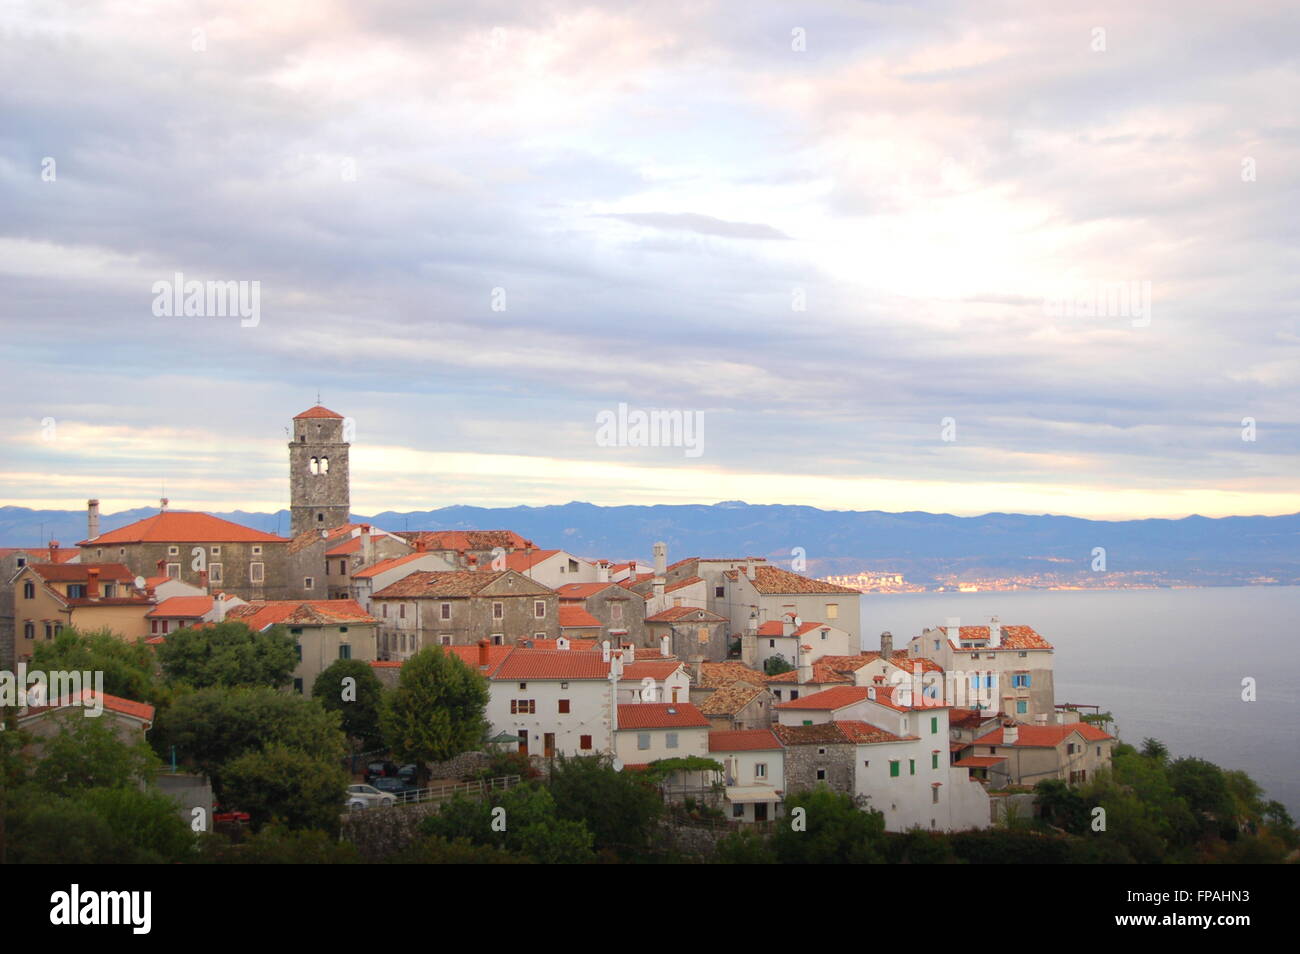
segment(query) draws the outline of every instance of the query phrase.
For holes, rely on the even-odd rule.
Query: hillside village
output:
[[[731,820],[762,823],[780,815],[785,794],[825,785],[884,815],[886,830],[988,828],[1004,814],[1003,800],[1048,778],[1081,783],[1109,764],[1116,739],[1055,702],[1052,645],[1027,624],[939,625],[914,635],[862,633],[859,590],[811,578],[756,556],[670,558],[666,543],[655,544],[647,562],[603,559],[528,540],[509,530],[396,531],[350,520],[349,451],[343,416],[318,404],[294,417],[289,445],[292,534],[282,538],[203,513],[171,510],[165,499],[154,516],[101,534],[98,500],[88,500],[86,537],[72,545],[0,549],[0,667],[12,669],[66,627],[160,645],[179,629],[239,620],[254,631],[284,625],[299,647],[292,690],[306,693],[322,670],[340,658],[368,662],[382,682],[394,686],[405,660],[433,645],[455,655],[488,682],[490,733],[532,759],[601,754],[626,772],[666,759],[705,758],[722,766],[714,780],[683,772],[665,787],[670,797],[712,795]],[[110,699],[107,710],[147,733],[152,707]]]

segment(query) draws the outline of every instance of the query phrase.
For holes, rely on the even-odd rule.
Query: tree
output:
[[[718,841],[714,862],[722,864],[776,864],[776,856],[769,846],[767,839],[753,828],[744,828],[738,831],[729,833]]]
[[[157,650],[159,664],[170,681],[198,689],[220,686],[229,687],[269,686],[275,688],[286,686],[297,663],[296,643],[279,624],[263,632],[254,632],[244,624],[234,620],[200,628],[183,628],[169,635]]]
[[[370,665],[362,660],[341,659],[328,666],[317,678],[312,689],[312,694],[326,710],[340,712],[342,729],[348,737],[358,741],[363,750],[375,749],[382,744],[383,738],[379,723],[379,716],[383,687]]]
[[[156,749],[165,753],[173,745],[178,757],[210,777],[218,798],[222,797],[222,774],[225,764],[243,755],[276,744],[309,753],[321,761],[340,764],[346,754],[346,741],[340,728],[338,713],[328,712],[316,700],[267,688],[211,688],[181,696],[160,718],[154,733]]]
[[[1035,785],[1035,792],[1043,820],[1072,834],[1083,834],[1088,830],[1090,818],[1087,804],[1080,794],[1060,779],[1043,779]]]
[[[615,770],[606,758],[600,756],[558,757],[552,767],[550,788],[560,818],[584,822],[593,835],[597,851],[609,851],[625,859],[631,859],[641,854],[649,843],[654,824],[664,811],[661,796],[651,782],[636,772]]]
[[[1148,737],[1143,740],[1140,754],[1144,757],[1163,763],[1167,761],[1169,753],[1167,748],[1163,743],[1153,737]]]
[[[423,782],[427,763],[444,761],[475,747],[482,741],[487,729],[484,713],[488,699],[487,683],[482,676],[465,665],[457,655],[443,653],[441,647],[428,647],[416,653],[402,665],[397,687],[386,694],[380,710],[381,729],[388,746],[400,759],[416,763]]]
[[[108,694],[156,705],[166,701],[170,692],[158,682],[155,673],[155,658],[152,649],[141,641],[128,641],[106,630],[82,633],[72,628],[60,630],[52,642],[41,642],[36,645],[29,667],[30,671],[103,672],[103,691]]]
[[[438,814],[427,818],[420,829],[425,834],[451,841],[462,837],[477,845],[494,846],[543,864],[582,863],[592,860],[593,835],[582,822],[560,818],[551,792],[538,783],[525,783],[509,790],[494,792],[489,800],[480,801],[459,797],[444,805]]]
[[[30,785],[15,793],[6,816],[9,861],[15,863],[120,864],[180,862],[192,857],[195,837],[181,817],[176,803],[156,790],[142,790],[132,787],[87,789],[68,797],[53,796]]]
[[[124,863],[170,863],[191,860],[195,857],[196,836],[179,812],[178,803],[157,789],[142,790],[135,788],[97,788],[82,792],[76,799],[77,803],[88,807],[106,822],[117,843],[115,862]]]
[[[795,667],[783,657],[778,655],[767,657],[767,659],[764,663],[764,671],[767,675],[772,676],[793,671]]]
[[[275,825],[269,825],[246,837],[240,844],[232,844],[220,835],[209,835],[203,840],[200,860],[207,863],[224,864],[289,864],[300,865],[353,864],[360,863],[361,859],[355,847],[347,842],[341,842],[327,832],[311,829],[291,831]]]
[[[341,766],[304,751],[279,744],[272,744],[259,751],[251,751],[225,764],[222,771],[224,808],[248,812],[255,831],[272,822],[290,830],[313,829],[329,832],[337,831],[349,777]]]
[[[45,717],[58,723],[59,733],[40,741],[40,757],[34,766],[32,779],[42,790],[59,795],[68,795],[88,788],[133,786],[151,781],[161,764],[145,742],[133,744],[122,741],[106,719],[89,717],[80,709],[53,712]]]
[[[815,864],[878,863],[883,861],[884,817],[880,812],[859,810],[850,795],[833,792],[824,785],[813,790],[796,794],[786,800],[786,818],[779,824],[770,844],[780,864]]]

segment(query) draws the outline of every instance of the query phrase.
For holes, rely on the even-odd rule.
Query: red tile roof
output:
[[[781,748],[781,743],[770,729],[711,731],[709,735],[709,751],[728,752],[768,750]]]
[[[952,763],[953,767],[966,768],[987,768],[998,764],[1007,761],[1007,757],[991,756],[967,756]]]
[[[562,600],[584,600],[610,587],[621,588],[617,583],[603,582],[594,583],[576,583],[564,584],[555,589]]]
[[[504,568],[515,570],[526,575],[528,571],[539,564],[561,552],[559,549],[533,550],[525,550],[512,551],[504,555]]]
[[[301,413],[295,415],[294,420],[303,419],[335,419],[344,420],[343,416],[320,405],[316,405]]]
[[[638,682],[647,677],[662,682],[683,667],[682,661],[675,660],[641,660],[630,663],[625,663],[623,673],[621,677],[622,681],[633,681]]]
[[[703,662],[700,666],[701,677],[697,688],[721,688],[732,685],[735,681],[742,681],[755,686],[765,686],[769,680],[765,674],[736,661],[725,661],[721,662]]]
[[[55,704],[33,707],[21,716],[22,720],[54,710],[72,705],[75,701],[80,704],[88,704],[93,707],[97,700],[101,700],[105,709],[152,723],[155,713],[154,706],[105,693],[97,694],[91,689],[85,688],[80,693],[65,697]]]
[[[868,691],[867,687],[849,686],[838,686],[778,704],[775,708],[782,710],[835,710],[861,701],[867,698]]]
[[[687,617],[691,616],[690,622],[714,623],[726,621],[726,617],[698,607],[680,606],[673,606],[665,609],[645,619],[645,623],[660,622],[668,623],[682,621]]]
[[[860,591],[807,577],[767,564],[760,564],[755,567],[755,578],[751,583],[759,593],[768,594],[807,593],[837,593],[857,596],[861,596]]]
[[[676,702],[678,703],[647,703],[619,704],[618,709],[618,726],[620,731],[625,730],[687,728],[707,728],[710,724],[705,716],[691,703]]]
[[[559,606],[559,623],[562,628],[576,628],[580,627],[589,628],[598,628],[603,625],[600,620],[590,614],[583,606],[570,603],[561,602]]]
[[[203,596],[177,596],[166,599],[147,614],[146,618],[166,618],[199,619],[211,611],[213,606],[213,597],[209,595]]]
[[[1001,625],[1001,645],[996,647],[979,646],[980,651],[1033,650],[1052,650],[1053,646],[1031,627]],[[944,632],[953,648],[958,651],[973,647],[963,647],[951,638],[958,634],[958,639],[964,641],[973,641],[988,640],[990,636],[990,626],[959,626],[959,634],[949,633],[950,627],[942,626],[937,628]]]
[[[259,531],[202,512],[167,511],[103,534],[93,540],[83,540],[79,546],[91,546],[146,542],[215,542],[289,543],[287,539]]]
[[[784,624],[782,620],[771,620],[760,624],[757,631],[757,635],[763,637],[782,637],[784,634]]]
[[[294,625],[357,625],[374,624],[379,621],[368,614],[356,601],[349,599],[332,600],[304,600],[254,601],[244,605],[233,607],[226,614],[226,620],[241,622],[257,632],[273,624]]]
[[[533,544],[515,532],[506,530],[443,530],[441,531],[414,531],[400,532],[396,534],[423,546],[424,550],[441,551],[454,551],[460,553],[467,551],[489,551],[499,547],[507,550],[522,549]]]
[[[477,645],[469,646],[462,645],[458,646],[442,647],[443,651],[456,655],[470,668],[487,674],[492,671],[513,651],[514,647],[506,645],[489,645],[483,648]],[[486,649],[486,664],[483,664],[482,649]]]
[[[609,664],[604,662],[601,653],[552,650],[512,648],[491,674],[494,680],[568,680],[607,679]]]
[[[31,563],[26,566],[47,583],[85,583],[89,581],[89,570],[95,568],[99,570],[100,583],[111,582],[117,583],[134,581],[134,576],[124,564],[116,563],[69,564]]]
[[[434,571],[416,571],[379,590],[372,598],[415,598],[468,597],[473,596],[509,571],[483,570]]]
[[[1008,744],[1005,740],[1005,728],[999,727],[984,735],[975,739],[972,744],[1001,746],[1012,745],[1016,747],[1054,747],[1060,744],[1067,736],[1076,731],[1088,742],[1104,741],[1114,739],[1109,734],[1087,723],[1080,722],[1063,725],[1038,726],[1023,724],[1017,726],[1017,742]]]
[[[418,551],[409,554],[382,560],[369,567],[359,570],[351,574],[351,579],[368,579],[425,556],[427,553]]]
[[[839,744],[871,744],[910,741],[916,737],[902,737],[859,720],[839,720],[810,726],[796,726],[774,725],[772,730],[784,745]]]

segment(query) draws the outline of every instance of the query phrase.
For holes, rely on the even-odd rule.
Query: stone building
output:
[[[81,563],[124,563],[134,575],[148,579],[161,574],[204,589],[221,590],[248,600],[297,595],[287,574],[287,553],[288,539],[253,529],[205,513],[163,510],[159,514],[80,542]]]
[[[599,620],[606,636],[616,645],[628,643],[641,647],[658,647],[658,640],[650,640],[645,624],[645,598],[618,583],[596,582],[566,584],[555,590],[562,602],[581,606],[593,617]]]
[[[645,619],[646,634],[650,644],[659,644],[666,635],[669,639],[669,653],[684,659],[702,658],[709,661],[722,661],[727,658],[729,648],[728,619],[706,609],[687,606],[678,606],[665,609]]]
[[[811,790],[823,785],[838,793],[853,795],[855,791],[854,763],[856,756],[856,741],[835,721],[812,725],[773,725],[772,729],[784,747],[784,767],[786,791],[791,794]]]
[[[521,639],[554,639],[561,636],[557,592],[512,570],[463,570],[455,571],[424,571],[412,573],[371,595],[371,609],[380,622],[380,653],[382,659],[404,659],[428,645],[455,646],[472,645],[485,638],[495,645],[517,644]]]
[[[284,626],[297,645],[298,662],[292,675],[294,690],[309,694],[319,674],[339,659],[354,659],[373,663],[377,658],[377,621],[351,599],[334,600],[292,600],[256,602],[230,608],[225,620],[242,623],[257,633],[275,625]]]
[[[348,523],[350,519],[349,445],[345,437],[345,418],[335,412],[318,405],[295,416],[293,420],[293,439],[289,446],[290,468],[291,526],[293,536],[311,530],[330,530]]]

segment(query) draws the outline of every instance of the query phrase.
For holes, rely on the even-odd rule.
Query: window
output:
[[[775,643],[774,639],[770,639],[769,642],[769,648],[773,648],[775,647]]]
[[[151,620],[151,633],[156,634],[158,633],[158,621],[158,619]]]
[[[97,548],[96,553],[96,558],[101,559],[103,555],[103,551],[102,548]]]
[[[679,737],[678,733],[672,732],[668,732],[666,735],[666,746],[670,749],[675,749],[679,747]]]
[[[264,563],[260,562],[250,563],[250,582],[256,584],[264,582]]]
[[[209,578],[211,583],[218,584],[223,583],[223,564],[219,563],[209,563]]]
[[[252,547],[252,555],[256,556],[262,554],[262,548],[259,544]]]
[[[1027,714],[1027,700],[1018,700],[1016,703],[1016,708],[1017,714]]]
[[[503,645],[504,638],[503,634],[493,634],[492,637],[492,645]]]
[[[1100,757],[1102,753],[1101,747],[1097,745],[1096,751],[1096,755]]]
[[[890,768],[890,777],[898,777],[900,774],[900,760],[890,760],[889,764]]]
[[[303,631],[301,627],[292,627],[289,632],[294,635],[301,635]]]
[[[347,563],[346,559],[340,559],[339,562],[339,575],[347,575]]]
[[[492,618],[496,620],[503,619],[504,611],[503,603],[498,601],[492,603]]]
[[[51,623],[45,621],[44,626],[44,636],[46,640],[50,640],[53,636],[53,628]]]
[[[520,691],[526,690],[527,686],[527,682],[519,682],[518,687]]]
[[[179,554],[179,546],[169,546],[168,551],[168,556],[175,556]]]
[[[386,603],[381,604],[382,608],[382,616],[386,618],[388,615],[388,604]]]
[[[909,759],[909,775],[915,775],[915,759]]]
[[[647,733],[638,733],[637,742],[638,750],[648,750],[650,747],[650,735]]]
[[[932,804],[939,804],[939,788],[935,785],[932,789]]]
[[[760,779],[765,779],[767,776],[767,767],[766,763],[756,763],[755,768],[754,777]]]
[[[529,700],[511,700],[511,714],[535,714],[535,700],[527,699]]]
[[[1031,684],[1031,680],[1029,674],[1014,674],[1012,677],[1012,686],[1015,688],[1029,688]]]
[[[24,638],[30,640],[35,640],[35,627],[33,622],[29,621],[24,624]]]
[[[534,600],[534,616],[538,619],[543,619],[546,615],[546,603],[541,600]]]
[[[301,694],[303,691],[303,679],[299,678],[294,678],[294,690]]]
[[[166,566],[167,576],[172,579],[180,579],[180,563],[168,563]]]
[[[790,695],[790,700],[793,701],[799,698],[799,690],[791,690]]]
[[[311,577],[304,577],[304,588],[309,590],[314,588],[314,579]]]
[[[834,603],[828,603],[826,606],[826,611],[827,619],[838,619],[838,604]]]
[[[826,779],[826,770],[823,768],[818,768],[816,771],[816,780],[822,781]]]
[[[399,618],[404,619],[406,618],[406,604],[402,603],[403,604],[399,604]]]
[[[725,590],[723,586],[715,586],[714,591],[715,598],[723,598],[725,594]]]
[[[440,605],[440,618],[443,620],[451,620],[451,604],[445,602]]]
[[[448,635],[440,635],[439,638],[439,644],[442,646],[452,646],[452,636]]]
[[[344,643],[339,646],[339,659],[347,660],[352,658],[351,653],[351,648],[349,644]]]
[[[733,804],[733,818],[743,818],[745,812],[744,803]]]
[[[938,717],[931,717],[930,724],[930,728],[931,734],[938,734]]]
[[[18,557],[16,561],[17,568],[21,569],[21,568],[25,567],[27,562],[25,557]]]
[[[611,620],[617,622],[622,621],[623,617],[623,605],[619,602],[615,602],[611,604]]]
[[[33,599],[35,595],[35,588],[34,583],[30,581],[25,581],[23,588],[23,595],[25,599]]]
[[[940,640],[935,639],[934,642],[934,650],[938,651],[941,645]]]
[[[570,713],[570,699],[560,699],[558,702],[558,712],[562,714],[566,714]]]
[[[1019,652],[1018,653],[1018,657],[1021,658],[1027,658],[1027,652],[1025,651],[1021,651]]]
[[[936,753],[932,753],[932,769],[939,769],[939,755]]]
[[[811,726],[813,723],[811,719],[806,719],[802,721],[802,725],[807,726]],[[822,750],[823,755],[825,750]]]
[[[821,640],[828,640],[829,629],[821,629]]]
[[[826,748],[823,747],[818,749],[818,754],[821,755],[825,755],[827,751]],[[807,724],[809,723],[804,723]]]
[[[592,736],[588,735],[580,735],[580,749],[585,751],[587,750],[591,750],[592,746]]]
[[[300,643],[296,643],[295,646],[296,657],[297,661],[301,662],[303,657],[302,651],[302,647]]]
[[[210,555],[215,557],[221,555],[221,546],[212,546],[210,549]]]

